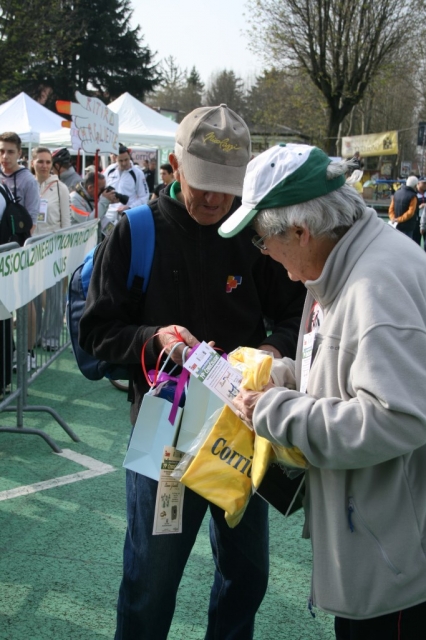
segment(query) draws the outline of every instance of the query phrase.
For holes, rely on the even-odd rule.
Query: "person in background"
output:
[[[194,346],[200,340],[215,341],[226,353],[241,345],[265,348],[279,356],[293,354],[305,292],[303,286],[283,278],[281,268],[247,244],[247,235],[232,242],[223,240],[216,232],[220,223],[228,215],[241,191],[244,173],[251,156],[250,132],[243,119],[225,105],[197,108],[184,118],[176,132],[175,152],[168,157],[177,180],[162,190],[160,197],[151,203],[155,228],[155,247],[149,284],[142,305],[134,303],[134,293],[127,288],[131,249],[129,222],[125,214],[97,252],[84,313],[80,322],[80,345],[98,358],[129,365],[132,378],[131,421],[134,425],[144,395],[148,389],[140,364],[142,346],[146,343],[146,365],[152,369],[164,349],[167,355],[175,343],[175,330],[179,331],[187,345]],[[222,510],[188,489],[184,493],[182,532],[175,535],[152,535],[158,481],[127,469],[127,529],[124,546],[123,573],[117,608],[116,640],[166,640],[174,613],[178,586],[206,512],[210,509],[210,538],[215,567],[205,638],[221,640],[249,640],[253,638],[255,615],[265,593],[268,579],[268,506],[262,498],[254,494],[239,525],[232,530],[228,527]],[[272,334],[267,337],[263,322],[265,315],[274,321]],[[182,345],[171,354],[175,362],[181,363]]]
[[[0,401],[3,400],[4,396],[10,392],[12,364],[12,354],[13,350],[12,345],[12,319],[7,319],[5,320],[0,320]],[[0,192],[0,221],[1,221],[6,205],[6,200],[2,192],[3,189],[7,189],[7,197],[10,197],[11,195],[7,187],[1,185]]]
[[[346,184],[352,186],[361,196],[363,193],[363,187],[361,181],[361,180],[363,176],[363,171],[358,169],[355,169],[347,179],[346,177]]]
[[[344,179],[345,163],[332,163],[322,150],[298,143],[270,148],[249,163],[244,183],[242,206],[222,224],[219,232],[230,240],[251,223],[257,235],[252,240],[261,253],[283,265],[292,281],[302,281],[308,291],[300,329],[296,360],[285,358],[274,362],[271,382],[263,394],[241,390],[234,402],[241,418],[254,427],[255,432],[274,444],[298,448],[307,458],[304,535],[312,539],[313,567],[310,607],[317,606],[335,616],[336,640],[424,640],[426,631],[426,497],[426,397],[424,379],[426,356],[426,256],[417,246],[383,223]]]
[[[104,219],[103,224],[110,222],[115,225],[121,215],[128,209],[147,203],[149,198],[149,194],[147,184],[143,173],[139,167],[134,166],[130,156],[130,150],[124,146],[120,146],[117,163],[106,169],[104,173],[107,187],[112,187],[114,191],[125,196],[127,200],[126,204],[119,201],[110,205]]]
[[[412,239],[415,227],[418,222],[418,201],[416,189],[418,182],[417,176],[409,176],[406,181],[406,184],[401,186],[392,197],[391,203],[389,209],[389,217],[391,222],[396,223],[396,229],[400,231]]]
[[[52,164],[52,155],[49,149],[44,147],[36,147],[32,153],[32,166],[38,183],[40,196],[40,206],[35,235],[41,235],[54,232],[70,226],[71,222],[70,209],[70,196],[67,186],[60,180],[58,175],[51,174]],[[35,303],[37,323],[36,340],[46,351],[55,351],[59,348],[64,316],[63,283],[59,281],[36,298]]]
[[[174,180],[174,175],[172,166],[167,163],[160,166],[160,177],[162,181],[155,187],[154,192],[151,197],[151,200],[158,198],[160,193],[167,185],[171,184]]]
[[[418,213],[419,225],[418,223],[417,228],[413,234],[413,238],[420,246],[422,236],[424,236],[426,224],[426,177],[420,177],[417,186],[417,195],[419,208]]]
[[[95,218],[95,172],[90,172],[86,174],[86,178],[76,185],[70,196],[72,219],[72,224],[82,223]],[[116,198],[114,190],[106,191],[106,182],[104,174],[98,172],[98,218],[101,220],[105,215],[110,204],[119,202]]]
[[[25,207],[33,220],[33,226],[31,232],[34,233],[36,227],[40,204],[40,199],[38,186],[36,181],[30,170],[19,164],[22,148],[21,138],[15,132],[6,132],[0,135],[0,179],[3,184],[8,187],[16,201]],[[36,363],[34,348],[36,337],[35,310],[33,302],[29,302],[28,307],[28,370],[35,369]]]
[[[151,195],[154,191],[156,178],[156,170],[157,164],[155,159],[151,159],[149,162],[148,169],[147,171],[144,171],[145,177],[148,187],[149,192]]]
[[[33,229],[34,231],[39,211],[40,198],[37,183],[30,171],[19,163],[22,147],[21,139],[15,132],[5,132],[0,135],[0,181],[7,186],[14,197],[19,203],[25,207],[32,218],[34,224]]]
[[[81,179],[81,177],[76,171],[71,162],[71,156],[67,148],[60,148],[52,152],[52,172],[59,177],[60,181],[66,185],[70,192]]]

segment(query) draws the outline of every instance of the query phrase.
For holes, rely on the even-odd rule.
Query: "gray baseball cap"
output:
[[[185,178],[189,185],[197,189],[219,192],[241,196],[245,172],[251,156],[251,144],[249,130],[243,119],[225,105],[225,104],[213,107],[201,107],[194,110],[183,119],[176,133],[176,143],[182,147],[182,170]]]

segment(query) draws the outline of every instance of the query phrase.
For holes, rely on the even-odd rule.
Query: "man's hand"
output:
[[[102,195],[111,203],[115,203],[119,202],[119,201],[116,196],[116,194],[114,190],[109,190],[111,191],[104,190],[101,195]]]
[[[173,352],[171,359],[177,364],[182,365],[182,354],[186,344],[191,348],[199,344],[199,340],[188,331],[185,327],[177,325],[170,325],[170,326],[162,328],[159,333],[155,338],[155,345],[158,352],[161,352],[164,348],[166,354],[169,354],[174,345],[179,342],[185,343],[176,348]],[[208,343],[212,345],[215,343]]]
[[[127,205],[121,205],[121,206],[117,208],[117,212],[122,213],[131,208]]]

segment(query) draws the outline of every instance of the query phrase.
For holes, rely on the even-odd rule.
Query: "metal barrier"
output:
[[[73,441],[80,442],[79,438],[55,410],[46,405],[33,405],[28,403],[28,388],[61,354],[71,344],[65,322],[66,293],[68,277],[66,275],[53,285],[16,310],[10,319],[0,320],[0,412],[16,412],[16,426],[5,426],[0,424],[0,432],[4,432],[37,435],[43,438],[55,452],[60,453],[61,449],[52,437],[42,430],[24,426],[24,413],[29,412],[44,412],[50,414]],[[29,248],[45,238],[51,239],[54,234],[29,238],[23,248]],[[0,246],[0,254],[20,249],[16,242]],[[78,228],[87,229],[87,223],[71,227],[73,234]],[[60,231],[64,235],[69,229]]]

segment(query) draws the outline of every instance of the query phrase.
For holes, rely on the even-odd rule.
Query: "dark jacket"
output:
[[[250,241],[253,232],[248,229],[232,239],[223,239],[218,234],[218,228],[223,221],[207,226],[201,225],[191,218],[182,204],[168,196],[169,186],[150,205],[153,212],[156,236],[155,249],[150,280],[143,305],[132,303],[126,285],[130,260],[130,229],[125,215],[116,226],[113,232],[98,251],[88,294],[85,312],[80,322],[80,344],[86,350],[105,360],[133,365],[134,387],[132,422],[135,420],[142,396],[148,388],[143,376],[140,364],[142,345],[161,328],[173,324],[185,326],[200,341],[215,341],[217,346],[228,352],[239,346],[258,346],[264,341],[274,346],[283,354],[294,358],[301,313],[306,292],[303,284],[290,281],[282,266],[259,252]],[[154,347],[154,340],[149,340],[146,352],[147,369],[154,368],[158,354]],[[264,317],[274,320],[275,326],[273,334],[266,339]]]
[[[396,192],[393,197],[393,210],[395,217],[395,219],[401,217],[410,208],[410,204],[415,198],[415,208],[412,204],[413,211],[413,215],[407,219],[397,224],[397,229],[403,231],[413,231],[418,221],[418,202],[417,193],[414,188],[403,185]]]

